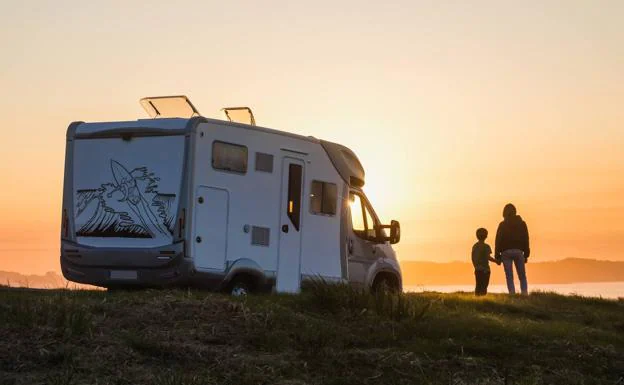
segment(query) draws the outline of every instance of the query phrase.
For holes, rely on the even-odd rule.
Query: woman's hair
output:
[[[478,228],[476,232],[476,236],[478,240],[482,241],[486,239],[488,235],[488,231],[484,228]]]
[[[515,206],[513,204],[509,203],[504,208],[503,213],[503,217],[506,218],[514,217],[517,213]]]

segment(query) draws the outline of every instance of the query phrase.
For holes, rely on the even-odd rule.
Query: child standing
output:
[[[479,228],[476,232],[476,236],[478,240],[474,245],[472,249],[472,261],[475,271],[475,278],[476,282],[475,289],[475,295],[479,296],[487,294],[487,290],[490,278],[490,272],[489,261],[498,263],[495,259],[491,257],[492,252],[491,247],[484,242],[488,235],[488,231],[484,228]]]

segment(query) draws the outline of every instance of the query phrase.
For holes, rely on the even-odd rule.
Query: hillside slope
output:
[[[371,296],[343,287],[318,285],[299,296],[253,296],[236,299],[213,293],[181,291],[106,292],[100,291],[43,291],[1,288],[0,296],[0,384],[14,384],[312,384],[622,384],[624,375],[624,302],[544,294],[519,297],[494,295],[479,299],[467,294],[420,294]]]

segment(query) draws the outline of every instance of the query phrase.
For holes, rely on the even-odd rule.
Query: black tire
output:
[[[250,294],[254,292],[255,286],[250,278],[243,276],[239,276],[241,277],[236,277],[228,284],[226,292],[230,295],[235,297],[244,296]]]
[[[386,275],[383,275],[377,278],[376,278],[372,286],[372,293],[390,293],[394,294],[399,292],[399,289],[396,280],[391,277]]]

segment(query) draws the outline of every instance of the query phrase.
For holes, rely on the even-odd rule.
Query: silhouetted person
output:
[[[495,259],[491,257],[492,251],[490,246],[484,242],[488,235],[488,233],[485,228],[480,228],[476,231],[476,235],[478,242],[473,245],[472,252],[472,261],[475,271],[475,278],[476,282],[475,289],[475,295],[479,296],[487,294],[487,290],[490,278],[490,273],[489,261],[495,262],[499,263]]]
[[[503,211],[504,220],[499,225],[497,232],[495,243],[495,258],[503,262],[508,290],[510,294],[515,294],[515,289],[513,271],[513,265],[515,265],[521,288],[522,294],[528,294],[528,287],[525,266],[530,255],[529,237],[527,225],[517,213],[514,204],[507,204]]]

